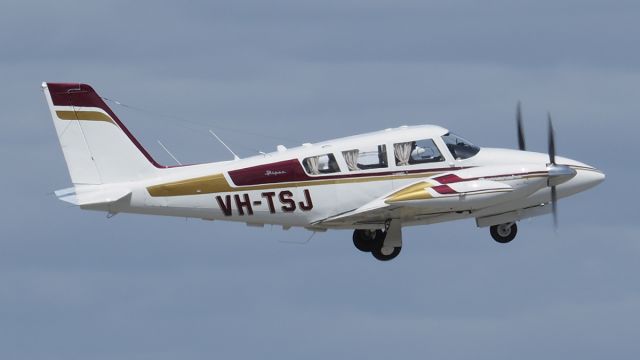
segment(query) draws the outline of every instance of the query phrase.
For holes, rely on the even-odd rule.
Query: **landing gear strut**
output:
[[[356,229],[353,234],[353,242],[356,248],[363,252],[368,252],[372,254],[375,259],[382,261],[386,261],[394,259],[400,252],[402,247],[401,228],[399,223],[395,224],[390,221],[389,220],[385,227],[385,231],[381,230],[370,230]]]
[[[511,222],[513,223],[508,223],[496,225],[490,227],[490,231],[491,235],[496,242],[504,244],[511,242],[515,238],[517,234],[517,226],[515,222]]]

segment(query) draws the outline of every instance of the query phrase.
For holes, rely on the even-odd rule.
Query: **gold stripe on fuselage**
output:
[[[215,193],[262,190],[292,187],[304,187],[326,185],[331,185],[380,181],[420,178],[427,177],[442,173],[443,172],[424,172],[426,173],[404,174],[375,176],[365,177],[316,180],[267,184],[248,186],[234,187],[230,186],[223,174],[218,174],[166,183],[147,187],[147,190],[152,197],[177,196],[195,195]]]
[[[147,187],[147,190],[152,197],[159,197],[182,196],[245,191],[264,190],[283,188],[300,187],[306,187],[326,185],[334,185],[371,182],[423,178],[429,177],[441,174],[447,171],[439,171],[435,172],[425,172],[408,174],[404,173],[399,173],[388,175],[331,179],[323,179],[304,181],[275,183],[235,187],[231,186],[223,174],[217,174],[165,183]],[[534,178],[547,176],[543,171],[542,173],[522,174],[517,176],[521,178]],[[414,186],[424,186],[423,183]]]

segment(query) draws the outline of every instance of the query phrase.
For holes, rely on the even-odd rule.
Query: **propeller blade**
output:
[[[548,152],[551,164],[556,164],[555,157],[556,152],[555,145],[555,139],[553,126],[551,116],[549,112],[548,115]]]
[[[554,227],[557,231],[558,227],[558,216],[557,199],[557,195],[556,186],[552,186],[551,189],[551,196],[552,210],[554,225]]]
[[[522,121],[521,104],[522,103],[518,102],[517,107],[516,117],[517,123],[517,130],[518,140],[519,150],[524,151],[526,150],[525,140],[524,133],[523,125]]]

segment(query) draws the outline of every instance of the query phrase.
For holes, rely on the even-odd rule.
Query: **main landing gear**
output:
[[[401,250],[402,246],[401,231],[400,224],[395,224],[389,221],[385,227],[387,231],[379,230],[373,230],[355,229],[353,235],[353,242],[356,248],[363,252],[368,252],[372,254],[375,259],[382,261],[386,261],[391,260],[398,256]]]
[[[517,225],[514,221],[510,223],[495,225],[490,227],[490,233],[494,240],[499,243],[505,244],[510,242],[516,237],[517,233]]]
[[[362,252],[371,253],[374,258],[381,261],[388,261],[393,259],[400,254],[402,247],[402,241],[401,224],[396,220],[388,220],[385,225],[385,230],[356,229],[353,233],[353,242],[355,247]],[[503,223],[505,224],[494,225],[490,227],[490,233],[492,237],[496,242],[504,244],[511,242],[517,235],[518,228],[516,222]]]

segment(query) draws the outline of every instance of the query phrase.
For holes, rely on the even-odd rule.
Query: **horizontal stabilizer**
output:
[[[132,193],[131,190],[124,188],[101,188],[92,186],[88,188],[84,187],[69,188],[55,191],[56,196],[61,200],[78,206],[83,206],[105,204],[110,204],[122,199]]]

